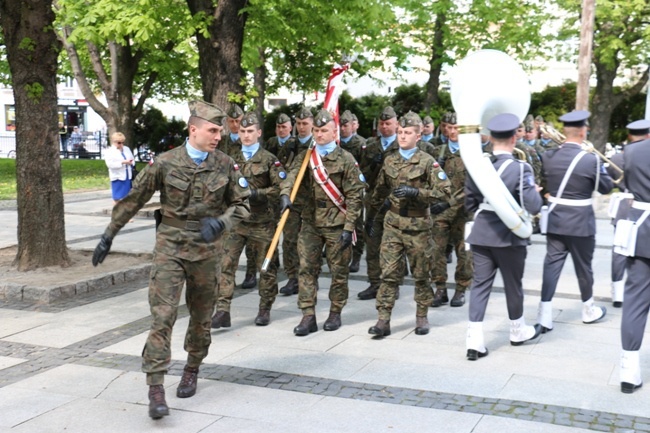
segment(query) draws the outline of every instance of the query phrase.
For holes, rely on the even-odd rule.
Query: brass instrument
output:
[[[515,147],[513,150],[513,154],[515,154],[516,159],[520,160],[521,161],[527,162],[528,160],[526,153],[522,150]]]
[[[594,147],[593,143],[586,140],[584,140],[581,145],[583,150],[595,154],[602,160],[621,174],[619,178],[613,181],[617,186],[622,181],[624,174],[624,170],[618,166]],[[566,138],[564,135],[551,126],[546,124],[539,127],[542,133],[547,135],[550,139],[559,145],[561,145],[565,142]]]

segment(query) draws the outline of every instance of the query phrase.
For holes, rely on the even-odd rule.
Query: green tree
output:
[[[16,168],[18,219],[18,249],[14,264],[22,271],[53,265],[68,266],[69,260],[65,237],[64,210],[59,152],[56,81],[57,75],[57,60],[61,47],[53,30],[54,14],[51,0],[33,0],[28,3],[11,0],[0,0],[0,20],[10,72],[16,111],[16,135],[17,153]]]
[[[196,28],[205,28],[205,16],[191,17],[185,3],[181,0],[142,0],[135,2],[127,2],[112,0],[98,0],[91,2],[83,0],[57,0],[57,27],[66,51],[70,70],[89,104],[107,123],[109,134],[119,131],[125,134],[127,143],[133,143],[133,127],[135,120],[142,114],[145,102],[153,94],[171,99],[184,98],[196,88],[196,53],[190,42]]]

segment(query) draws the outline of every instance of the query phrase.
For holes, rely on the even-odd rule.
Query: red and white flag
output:
[[[342,81],[343,73],[349,68],[349,64],[342,65],[335,64],[332,70],[328,81],[325,99],[323,107],[332,114],[338,129],[339,123],[339,105],[338,103],[339,97],[342,91]],[[337,143],[338,141],[338,131],[337,133]]]

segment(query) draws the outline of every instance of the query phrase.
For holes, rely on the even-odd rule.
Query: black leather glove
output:
[[[343,251],[347,248],[351,246],[353,241],[352,232],[347,230],[343,230],[339,238],[339,251]]]
[[[162,214],[160,209],[156,209],[154,212],[155,227],[156,229],[157,230],[162,221]]]
[[[249,199],[254,201],[258,200],[259,197],[258,190],[254,188],[250,188],[250,192],[251,192]]]
[[[93,266],[97,266],[99,264],[103,262],[107,255],[110,250],[112,243],[112,238],[105,234],[104,234],[95,249],[92,258],[92,262]]]
[[[222,233],[225,227],[225,225],[222,221],[217,218],[208,217],[201,219],[201,226],[200,230],[202,238],[207,242],[212,242],[218,238]]]
[[[450,204],[447,202],[440,202],[434,204],[430,206],[430,210],[431,214],[436,215],[441,213],[450,208]]]
[[[419,194],[419,189],[414,187],[403,185],[398,186],[393,192],[393,195],[398,198],[413,198],[418,196]]]
[[[367,220],[364,226],[364,229],[367,235],[372,238],[375,234],[374,223],[375,225],[375,221],[374,219],[370,219],[368,220]]]
[[[283,195],[280,195],[280,214],[283,214],[285,210],[293,208],[292,207],[292,203],[289,196],[285,194],[281,194]]]

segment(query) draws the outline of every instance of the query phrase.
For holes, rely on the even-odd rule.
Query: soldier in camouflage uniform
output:
[[[241,120],[239,132],[242,150],[232,156],[240,168],[243,178],[242,182],[247,183],[251,191],[251,195],[249,199],[251,212],[250,217],[225,235],[223,240],[224,250],[221,265],[221,279],[216,289],[217,309],[212,321],[212,328],[231,327],[230,309],[235,283],[235,273],[243,247],[254,246],[253,250],[258,252],[255,271],[260,270],[275,233],[276,217],[273,206],[278,200],[280,185],[286,174],[281,164],[273,154],[260,148],[259,139],[262,133],[257,116],[253,113],[247,113]],[[259,326],[267,326],[270,321],[270,311],[278,292],[276,277],[277,269],[275,261],[271,261],[266,272],[262,273],[259,284],[260,301],[258,314],[253,323]]]
[[[448,119],[447,131],[448,144],[441,148],[439,163],[451,181],[452,189],[452,201],[433,204],[430,209],[432,214],[435,215],[433,225],[433,237],[435,245],[435,252],[432,258],[432,279],[437,288],[432,306],[436,307],[449,302],[446,285],[447,281],[447,266],[446,249],[448,244],[452,244],[456,252],[457,262],[455,274],[456,289],[450,304],[453,308],[463,306],[466,299],[464,295],[472,280],[472,268],[471,253],[465,250],[464,237],[464,226],[469,217],[464,207],[464,187],[466,175],[466,170],[460,155],[458,140],[458,127],[456,123],[456,116],[454,112]]]
[[[381,270],[379,257],[381,241],[383,233],[383,221],[387,210],[385,207],[379,210],[372,218],[368,218],[369,208],[369,200],[374,190],[376,180],[386,157],[398,151],[399,147],[397,141],[397,129],[398,125],[397,116],[393,108],[389,106],[384,109],[380,115],[378,130],[379,136],[367,139],[365,147],[362,151],[360,166],[369,188],[367,192],[366,207],[367,212],[365,225],[367,228],[364,232],[366,244],[366,256],[368,280],[370,284],[368,288],[358,294],[359,299],[367,300],[376,298],[381,279]],[[371,225],[375,236],[368,237]]]
[[[526,161],[533,169],[536,184],[541,184],[542,163],[540,155],[538,154],[537,147],[536,131],[533,124],[531,123],[525,125],[524,130],[524,138],[517,142],[515,147],[525,153],[526,157]]]
[[[555,149],[559,147],[559,144],[552,140],[546,133],[542,132],[541,137],[539,141],[537,150],[539,155],[541,155],[545,152],[549,150]]]
[[[283,230],[283,241],[282,245],[284,270],[289,278],[286,285],[280,289],[280,293],[286,296],[298,293],[298,275],[300,267],[300,262],[298,254],[298,236],[301,228],[302,220],[301,214],[304,207],[308,191],[301,186],[292,207]],[[308,148],[312,142],[313,115],[308,108],[302,107],[296,114],[296,124],[297,136],[289,139],[278,155],[280,161],[287,170],[294,168],[296,156]]]
[[[160,191],[162,222],[157,229],[149,289],[149,301],[152,318],[151,329],[143,351],[142,369],[146,373],[149,390],[149,414],[154,420],[169,414],[165,399],[163,383],[171,358],[171,337],[183,288],[186,283],[186,302],[190,317],[184,347],[188,354],[187,363],[177,391],[178,398],[190,397],[195,394],[199,366],[207,354],[210,343],[210,319],[214,306],[214,289],[217,283],[217,262],[222,254],[222,243],[216,240],[221,233],[234,227],[249,216],[248,197],[250,193],[238,168],[228,156],[216,150],[221,136],[222,123],[225,113],[218,107],[202,101],[191,101],[189,105],[191,116],[188,122],[189,135],[186,144],[164,153],[139,174],[130,193],[113,207],[111,221],[93,255],[93,266],[101,263],[109,252],[114,237],[125,224],[146,204],[156,191]]]
[[[435,124],[433,120],[430,116],[425,116],[422,120],[422,129],[421,140],[429,143],[434,144],[435,134]]]
[[[294,328],[294,335],[303,336],[318,330],[315,312],[318,284],[317,280],[324,245],[332,277],[328,296],[331,302],[329,318],[324,323],[324,331],[336,331],[341,325],[341,312],[347,301],[348,295],[348,280],[353,232],[362,208],[362,194],[365,187],[364,179],[353,156],[336,145],[336,125],[330,113],[322,109],[316,116],[314,128],[314,139],[316,143],[313,151],[320,157],[328,178],[341,193],[345,212],[342,211],[324,191],[326,184],[321,185],[316,180],[316,171],[309,166],[301,183],[306,192],[304,205],[301,213],[303,218],[298,243],[300,261],[298,306],[302,311],[303,317],[299,325]],[[291,205],[289,196],[303,160],[306,156],[306,152],[302,152],[296,160],[282,186],[281,195],[282,211]]]
[[[265,149],[274,155],[279,156],[285,145],[291,137],[291,133],[292,127],[291,120],[288,115],[281,113],[276,120],[276,127],[275,129],[276,135],[267,140],[265,145]]]
[[[352,113],[346,109],[340,117],[340,147],[352,154],[357,162],[360,160],[362,148],[365,144],[365,140],[353,132],[353,126],[354,122]],[[359,271],[361,257],[364,249],[365,243],[362,236],[364,224],[362,213],[356,223],[356,231],[359,236],[356,243],[353,247],[352,260],[349,266],[349,272],[354,273]]]
[[[433,143],[437,151],[442,146],[447,144],[448,140],[447,133],[447,126],[452,114],[451,112],[445,112],[442,117],[440,123],[437,135],[433,138]]]
[[[353,133],[354,135],[358,135],[359,137],[360,138],[365,141],[365,138],[359,135],[358,134],[359,125],[359,121],[357,117],[353,112],[352,115],[352,123]]]
[[[398,133],[399,151],[387,156],[377,178],[370,204],[373,213],[380,209],[388,197],[391,206],[386,214],[380,255],[382,274],[381,283],[376,302],[379,317],[377,324],[369,329],[369,333],[381,337],[390,335],[390,316],[395,303],[398,286],[403,276],[401,262],[404,255],[408,256],[415,282],[416,322],[415,333],[420,336],[429,333],[428,309],[433,299],[433,292],[429,282],[430,266],[430,258],[433,253],[433,246],[429,206],[434,203],[451,200],[449,181],[433,157],[421,151],[416,145],[420,137],[421,119],[416,113],[409,112],[400,119]]]

